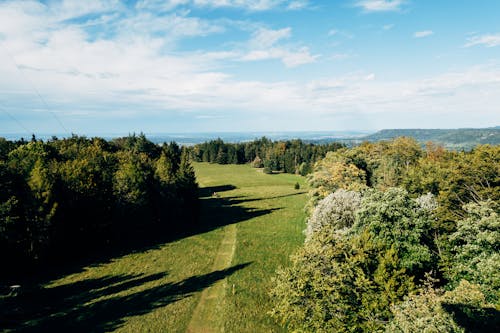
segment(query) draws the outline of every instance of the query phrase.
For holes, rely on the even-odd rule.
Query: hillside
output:
[[[487,128],[472,128],[450,129],[385,129],[364,137],[362,138],[363,140],[372,141],[388,140],[402,136],[415,138],[418,141],[423,143],[429,141],[441,144],[447,148],[452,149],[469,149],[479,144],[500,144],[500,127]]]
[[[268,294],[277,267],[288,265],[289,257],[303,242],[304,216],[303,208],[306,201],[305,177],[283,174],[268,175],[247,165],[222,165],[203,163],[194,163],[197,179],[200,185],[201,215],[196,229],[172,239],[152,241],[144,246],[125,249],[116,254],[110,253],[83,263],[76,262],[68,267],[63,267],[43,279],[37,277],[20,283],[25,292],[17,297],[0,297],[0,332],[106,331],[140,332],[285,332],[267,314],[272,308]],[[297,182],[302,189],[293,189]]]

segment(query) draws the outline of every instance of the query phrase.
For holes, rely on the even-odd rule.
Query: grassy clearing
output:
[[[284,330],[274,324],[267,314],[271,307],[267,293],[271,283],[271,279],[277,267],[286,265],[289,256],[303,241],[304,218],[303,209],[305,203],[304,178],[288,174],[267,175],[245,165],[233,165],[223,166],[224,174],[220,174],[222,170],[220,165],[198,164],[196,170],[201,186],[218,187],[225,185],[233,185],[237,188],[219,193],[220,197],[228,199],[232,206],[239,206],[251,212],[260,212],[253,217],[237,223],[237,244],[232,265],[251,263],[248,267],[238,271],[228,277],[226,297],[225,322],[225,332],[279,332]],[[302,190],[295,190],[294,185],[298,181]]]
[[[139,249],[82,267],[72,273],[44,284],[42,289],[25,293],[14,300],[1,301],[0,308],[9,310],[0,328],[25,331],[64,331],[185,332],[196,313],[202,313],[193,327],[201,327],[199,321],[206,321],[215,331],[238,332],[275,332],[283,331],[267,316],[270,306],[267,294],[274,272],[278,266],[286,264],[289,256],[303,241],[304,178],[289,174],[267,175],[246,165],[217,165],[198,163],[195,167],[202,194],[202,213],[199,228],[193,235]],[[235,229],[236,245],[230,252],[230,258],[219,253],[226,252],[223,241],[229,227]],[[214,291],[222,304],[215,313],[210,301],[199,302],[204,289],[209,299]],[[296,182],[301,183],[301,190],[293,189]]]

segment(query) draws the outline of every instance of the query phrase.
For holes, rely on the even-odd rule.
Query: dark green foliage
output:
[[[0,260],[10,268],[8,272],[12,274],[21,269],[27,270],[38,262],[55,258],[66,259],[132,235],[186,229],[196,218],[198,189],[187,151],[174,143],[158,146],[149,141],[142,135],[117,139],[109,143],[99,138],[90,139],[74,136],[67,139],[44,142],[33,140],[28,143],[12,143],[0,140]]]
[[[300,189],[300,185],[297,181],[297,183],[295,183],[294,188],[296,190]]]
[[[321,145],[308,144],[300,140],[280,141],[274,142],[264,137],[253,141],[245,143],[225,143],[220,139],[198,144],[191,148],[191,153],[194,160],[222,164],[236,164],[251,163],[255,168],[265,167],[272,171],[291,173],[298,173],[305,175],[311,171],[311,165],[324,156],[328,151],[334,151],[343,147],[343,145],[338,143],[333,143]]]
[[[357,212],[357,218],[353,228],[353,233],[367,231],[372,235],[373,239],[388,248],[395,248],[399,256],[399,265],[412,275],[422,279],[424,273],[431,270],[436,261],[432,251],[433,244],[431,224],[432,218],[428,211],[420,208],[415,201],[411,199],[406,191],[398,188],[391,188],[384,192],[376,191],[368,191],[364,196],[361,203],[361,207]]]

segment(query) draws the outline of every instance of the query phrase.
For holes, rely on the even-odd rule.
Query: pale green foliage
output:
[[[496,311],[492,304],[487,303],[485,296],[482,292],[479,285],[471,283],[465,280],[461,280],[457,287],[450,291],[444,292],[440,289],[434,289],[430,283],[426,283],[425,287],[417,294],[410,295],[401,303],[391,307],[394,317],[386,328],[386,332],[416,333],[423,332],[434,332],[438,333],[459,332],[465,332],[473,328],[478,332],[492,331],[495,326],[495,318],[492,317]]]
[[[432,212],[436,210],[438,206],[437,200],[433,194],[429,192],[429,193],[421,195],[421,196],[415,199],[415,201],[419,207],[425,211],[430,212]]]
[[[175,180],[175,173],[172,171],[174,170],[173,163],[163,152],[155,163],[155,176],[164,184],[169,184],[174,182]]]
[[[343,189],[339,189],[319,202],[307,222],[307,227],[305,231],[306,236],[306,240],[311,239],[312,234],[319,231],[326,226],[330,227],[334,230],[350,227],[354,224],[356,211],[359,207],[361,202],[361,195],[359,192],[349,191]]]
[[[391,188],[384,192],[374,191],[367,191],[363,197],[361,207],[357,213],[358,217],[353,227],[355,233],[365,229],[372,234],[375,240],[384,244],[388,247],[393,246],[397,249],[401,260],[401,266],[415,273],[416,270],[422,272],[426,271],[427,266],[432,262],[433,256],[430,247],[432,242],[430,234],[431,226],[431,218],[427,211],[420,209],[416,201],[410,198],[408,194],[405,190],[398,188]]]
[[[342,155],[343,149],[335,152],[328,152],[324,159],[318,162],[315,166],[314,171],[309,178],[310,184],[317,189],[322,197],[326,196],[329,193],[341,188],[348,190],[358,191],[366,188],[366,172],[360,169],[354,164],[349,162],[347,158]]]
[[[431,287],[427,286],[421,293],[408,296],[405,301],[392,307],[391,309],[393,313],[394,317],[386,327],[386,332],[403,333],[422,333],[426,332],[433,333],[458,333],[465,332],[463,328],[459,327],[454,321],[452,315],[443,309],[442,304],[442,292]]]
[[[28,175],[33,168],[35,164],[38,160],[45,160],[49,157],[49,153],[46,146],[45,146],[40,142],[29,142],[28,144],[22,145],[11,151],[8,155],[9,166],[13,169],[18,171],[24,175]]]
[[[498,299],[500,287],[500,218],[497,212],[493,208],[493,202],[489,201],[477,204],[473,203],[463,206],[468,215],[464,219],[457,221],[457,231],[450,235],[449,239],[453,246],[453,260],[454,264],[450,266],[449,278],[456,283],[462,279],[467,279],[467,280],[481,285],[483,289],[490,297]]]
[[[364,233],[350,237],[324,228],[313,236],[297,254],[292,257],[292,267],[278,271],[271,294],[275,304],[271,315],[293,330],[303,332],[372,332],[382,329],[384,321],[390,318],[390,306],[397,302],[413,288],[412,279],[404,273],[404,269],[399,268],[397,252],[392,248],[386,249],[373,242],[370,234]]]

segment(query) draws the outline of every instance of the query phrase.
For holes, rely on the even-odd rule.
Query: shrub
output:
[[[390,305],[400,301],[413,287],[412,279],[404,273],[404,269],[398,268],[398,255],[394,249],[387,250],[375,243],[368,233],[347,237],[340,232],[332,232],[325,229],[313,235],[315,236],[292,258],[292,266],[278,271],[271,294],[275,305],[271,314],[276,319],[289,327],[291,331],[310,332],[372,332],[382,329],[384,324],[391,317]]]
[[[481,285],[489,300],[494,301],[498,301],[500,286],[500,256],[499,252],[500,244],[500,218],[493,208],[494,203],[490,201],[478,203],[473,203],[463,206],[468,215],[463,219],[457,221],[457,230],[449,236],[449,240],[452,246],[452,257],[453,263],[450,267],[448,277],[455,286],[460,280],[465,279],[474,283]]]
[[[359,207],[361,202],[361,196],[359,192],[349,191],[340,189],[321,200],[313,212],[311,217],[307,220],[306,239],[310,239],[313,233],[319,231],[326,226],[330,227],[334,230],[350,227],[354,224],[356,211]]]

